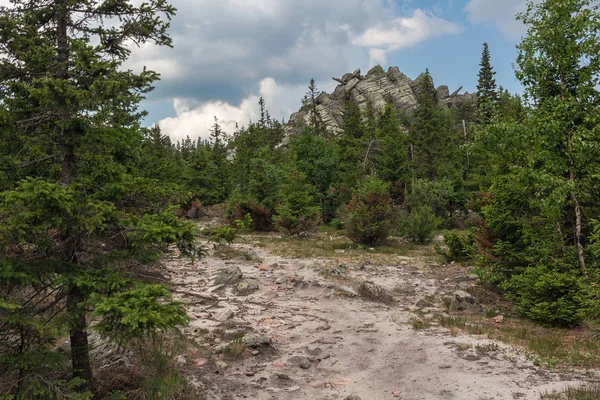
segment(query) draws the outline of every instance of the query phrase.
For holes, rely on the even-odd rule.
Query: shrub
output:
[[[436,251],[445,257],[448,262],[455,261],[464,261],[472,258],[475,254],[476,249],[475,234],[473,230],[461,231],[454,230],[452,231],[447,231],[443,233],[444,240],[448,250],[443,250],[436,246]]]
[[[509,298],[517,303],[521,312],[533,320],[554,325],[571,326],[580,323],[582,319],[581,311],[582,307],[580,295],[581,289],[580,278],[573,271],[563,272],[552,270],[545,266],[527,267],[524,272],[514,276],[506,286],[509,291]]]
[[[255,231],[268,232],[273,230],[273,209],[252,200],[245,201],[237,201],[231,204],[228,213],[231,221],[240,220],[248,214],[252,220],[252,224],[248,229]]]
[[[243,220],[236,220],[231,224],[216,228],[210,229],[203,231],[205,235],[209,236],[209,243],[216,243],[220,245],[224,241],[230,244],[236,239],[240,231],[248,230],[252,227],[253,221],[250,215],[248,213]]]
[[[356,243],[372,245],[386,239],[389,235],[394,217],[391,197],[389,193],[389,186],[385,183],[376,179],[369,179],[362,184],[349,203],[342,217],[346,230],[347,236]]]
[[[404,236],[409,238],[416,243],[424,244],[429,242],[433,239],[434,233],[439,224],[439,220],[430,206],[426,205],[422,205],[415,208],[405,217],[400,220],[399,227],[399,232]]]

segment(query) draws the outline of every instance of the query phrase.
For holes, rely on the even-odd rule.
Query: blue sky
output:
[[[148,111],[147,124],[157,123],[172,139],[206,137],[214,116],[218,117],[226,131],[232,132],[236,123],[243,125],[258,118],[258,98],[263,95],[272,116],[287,119],[299,106],[309,80],[314,77],[320,89],[332,92],[336,84],[332,79],[360,67],[364,72],[378,63],[384,67],[395,66],[413,79],[428,67],[437,85],[448,85],[452,91],[463,85],[463,91],[473,92],[476,86],[483,41],[489,44],[498,84],[514,92],[522,91],[512,68],[517,53],[515,47],[525,30],[513,17],[516,12],[523,9],[526,0],[171,0],[179,12],[172,22],[173,49],[146,46],[135,50],[127,66],[135,70],[146,66],[162,74],[162,79],[142,106]]]

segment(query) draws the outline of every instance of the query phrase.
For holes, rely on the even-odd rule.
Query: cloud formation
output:
[[[298,108],[307,83],[313,77],[323,89],[331,83],[331,76],[339,76],[358,67],[366,69],[378,63],[384,65],[390,52],[408,47],[438,35],[460,32],[459,26],[420,9],[409,11],[388,0],[236,0],[172,0],[178,11],[172,25],[173,50],[148,45],[134,51],[127,67],[140,70],[143,64],[162,73],[162,79],[152,94],[152,100],[158,102],[173,99],[176,116],[159,122],[164,131],[175,137],[205,135],[216,114],[229,128],[234,125],[233,120],[245,125],[250,117],[256,117],[258,96],[265,96],[271,114],[278,118],[287,117]],[[284,87],[290,93],[281,93],[269,101],[265,85],[271,85],[276,91]]]
[[[258,103],[259,97],[263,97],[273,118],[277,119],[282,115],[288,116],[297,110],[300,100],[306,91],[306,85],[293,85],[279,84],[271,78],[267,78],[260,81],[258,94],[249,96],[241,101],[238,105],[232,105],[221,100],[204,102],[199,104],[193,99],[174,98],[174,106],[177,116],[164,119],[158,122],[159,127],[174,140],[181,140],[188,136],[194,139],[198,137],[208,138],[210,128],[214,123],[214,116],[218,119],[220,125],[227,134],[232,134],[236,128],[236,124],[245,125],[251,120],[256,121],[260,118]]]
[[[517,39],[526,32],[523,24],[515,19],[516,14],[525,10],[526,0],[469,0],[465,8],[466,13],[469,21],[474,24],[494,24],[506,35],[512,39]]]
[[[370,48],[370,56],[371,60],[376,61],[384,60],[387,52],[399,50],[413,46],[435,36],[457,34],[461,32],[462,28],[458,24],[447,21],[421,9],[415,9],[410,17],[402,17],[393,19],[369,28],[360,35],[353,39],[352,43],[356,45]]]

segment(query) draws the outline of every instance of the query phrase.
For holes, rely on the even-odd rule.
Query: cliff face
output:
[[[416,82],[420,77],[412,80],[400,71],[398,67],[390,67],[387,72],[378,66],[371,69],[365,76],[361,75],[360,69],[344,75],[340,78],[332,78],[339,83],[332,94],[323,92],[316,99],[318,113],[329,131],[335,134],[339,132],[343,117],[344,107],[347,101],[352,100],[356,102],[360,108],[364,110],[369,102],[377,109],[381,109],[390,101],[397,110],[410,112],[417,106],[416,93]],[[460,93],[462,87],[450,94],[448,86],[438,86],[437,91],[439,103],[447,107],[456,107],[468,101],[476,102],[476,94]],[[294,131],[300,124],[309,125],[309,110],[304,106],[296,113],[292,114],[288,123],[288,129]]]

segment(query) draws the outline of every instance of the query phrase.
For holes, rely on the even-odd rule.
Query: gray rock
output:
[[[174,360],[176,364],[181,365],[181,366],[187,364],[187,362],[188,356],[184,354],[177,356]]]
[[[459,88],[450,95],[450,97],[454,97],[458,96],[463,87],[461,85]]]
[[[215,280],[213,285],[231,285],[235,284],[239,282],[243,279],[243,274],[239,267],[235,266],[230,266],[221,270]]]
[[[471,279],[478,279],[478,275],[475,268],[473,267],[468,267],[466,271],[466,276]]]
[[[247,280],[243,280],[235,286],[235,290],[238,295],[244,296],[249,295],[259,290],[259,286],[256,282]]]
[[[317,111],[327,129],[334,134],[340,133],[344,118],[344,109],[348,100],[355,101],[361,110],[365,110],[368,104],[372,104],[376,109],[380,109],[390,102],[394,105],[396,110],[410,113],[415,110],[417,105],[416,94],[417,86],[415,82],[419,79],[411,80],[396,67],[390,67],[387,72],[381,74],[379,68],[371,69],[366,76],[362,76],[359,70],[344,74],[341,79],[333,78],[336,82],[340,83],[331,94],[324,93],[319,96],[317,102]],[[459,94],[461,88],[450,96],[448,86],[440,85],[437,90],[439,101],[442,106],[450,108],[459,106],[463,103],[476,101],[476,94]],[[289,135],[298,131],[299,127],[310,123],[310,110],[306,107],[302,107],[298,112],[291,115],[288,123],[285,128],[287,134],[285,142],[289,144]]]
[[[343,400],[363,400],[357,395],[353,394],[348,396]]]
[[[359,82],[359,79],[355,77],[349,82],[345,85],[345,88],[348,93],[350,93],[352,89],[354,89]]]
[[[343,254],[347,251],[343,249],[335,249],[334,252],[336,254]]]
[[[289,279],[288,276],[284,275],[280,275],[275,281],[275,283],[279,285],[282,284],[286,283]]]
[[[434,304],[430,301],[424,298],[422,299],[420,299],[416,304],[417,307],[423,308],[434,307]]]
[[[225,322],[233,317],[234,313],[231,309],[226,309],[216,315],[215,320],[221,322]]]
[[[312,365],[312,363],[306,358],[305,358],[301,360],[299,366],[303,369],[310,369],[310,368]]]
[[[483,309],[476,298],[470,294],[462,290],[458,290],[446,295],[443,299],[444,303],[450,312],[477,313],[483,312]]]
[[[186,216],[187,218],[192,219],[197,219],[199,216],[199,211],[197,207],[192,207],[187,211]]]
[[[226,369],[228,368],[228,364],[222,361],[216,361],[215,364],[216,368],[221,371]]]
[[[465,291],[466,290],[474,286],[472,282],[470,281],[461,281],[455,285],[455,290]]]
[[[271,344],[271,340],[269,337],[261,335],[248,335],[250,336],[246,336],[242,339],[245,344],[246,344],[248,348],[255,348],[266,347],[270,345]]]
[[[437,93],[438,99],[443,99],[450,96],[449,87],[445,85],[442,85],[437,88]]]

